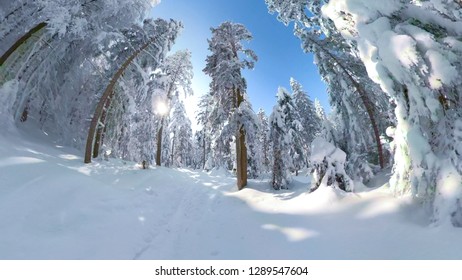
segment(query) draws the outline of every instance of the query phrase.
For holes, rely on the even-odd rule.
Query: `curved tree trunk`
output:
[[[380,166],[383,169],[385,165],[382,145],[380,139],[380,135],[377,123],[375,119],[374,112],[374,108],[372,103],[367,95],[366,91],[364,89],[351,75],[347,70],[347,68],[333,55],[327,50],[320,45],[314,40],[309,40],[315,44],[319,47],[329,56],[333,59],[346,75],[359,94],[359,95],[368,115],[368,117],[372,126],[375,140],[377,148],[378,158]]]
[[[93,149],[93,158],[97,158],[99,155],[99,151],[102,144],[103,143],[104,133],[106,129],[106,124],[105,126],[106,119],[111,103],[112,98],[114,95],[115,91],[112,91],[112,93],[107,100],[102,113],[101,118],[99,122],[96,134],[95,143]]]
[[[101,118],[105,105],[110,97],[118,80],[126,69],[138,55],[148,47],[152,43],[154,39],[145,44],[138,50],[133,53],[123,64],[118,70],[112,78],[109,84],[103,94],[98,103],[91,121],[87,138],[85,155],[84,162],[86,163],[90,163],[95,139],[96,130]]]
[[[6,70],[11,71],[11,69],[1,69],[2,67],[15,52],[19,51],[22,46],[27,43],[30,38],[35,35],[46,27],[48,23],[42,22],[32,28],[15,42],[0,58],[0,70],[4,71]],[[21,95],[20,101],[15,113],[15,119],[19,119],[21,123],[22,122],[26,122],[28,118],[29,108],[28,104],[30,100],[29,99],[30,96]],[[22,62],[21,66],[20,66],[18,71],[14,73],[9,73],[14,75],[17,80],[21,80],[22,78],[21,72],[25,73],[30,66],[28,62],[30,58],[34,58],[38,51],[36,51],[29,56],[26,60],[26,62]],[[29,81],[39,67],[43,62],[42,60],[31,72],[30,70],[31,75],[24,83],[28,86]],[[0,83],[4,82],[6,78],[7,79],[11,79],[7,76],[0,76]],[[8,72],[3,72],[7,74],[8,76]]]
[[[382,145],[380,139],[380,134],[377,123],[376,122],[373,110],[373,105],[372,105],[363,88],[350,76],[350,78],[360,95],[360,97],[365,107],[372,126],[376,143],[380,167],[383,169],[385,167],[383,151]]]
[[[42,22],[37,25],[30,30],[15,42],[0,58],[0,66],[2,66],[11,55],[24,43],[32,36],[36,33],[48,25],[44,22]]]

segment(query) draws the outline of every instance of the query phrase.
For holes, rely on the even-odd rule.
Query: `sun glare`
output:
[[[163,102],[158,102],[156,108],[158,114],[163,115],[167,114],[168,113],[168,109],[167,105]]]

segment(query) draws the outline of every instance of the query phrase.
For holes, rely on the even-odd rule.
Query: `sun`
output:
[[[168,107],[166,103],[162,102],[158,102],[156,108],[157,113],[161,115],[166,115],[168,112]]]

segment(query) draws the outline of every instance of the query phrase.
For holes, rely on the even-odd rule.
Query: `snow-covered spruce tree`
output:
[[[315,99],[314,105],[316,113],[320,121],[320,129],[317,137],[312,141],[311,146],[310,164],[311,170],[312,180],[310,188],[310,192],[317,190],[320,186],[327,187],[331,187],[345,191],[353,191],[354,187],[354,182],[350,176],[346,173],[346,153],[339,148],[339,143],[343,142],[342,133],[339,133],[339,126],[341,115],[336,113],[334,107],[332,112],[327,117],[318,99]]]
[[[96,143],[100,142],[103,146],[102,150],[106,153],[114,157],[140,162],[152,163],[153,155],[155,148],[155,139],[157,124],[157,118],[152,107],[153,100],[155,97],[155,92],[151,91],[151,68],[141,68],[140,61],[135,60],[124,76],[118,83],[111,101],[111,105],[107,110],[107,115],[101,137],[98,138],[98,132],[95,144],[96,149]]]
[[[263,109],[260,109],[257,114],[259,124],[259,128],[257,134],[259,145],[262,163],[262,172],[269,172],[271,164],[271,154],[270,150],[271,144],[271,140],[269,137],[269,122],[265,112]]]
[[[206,60],[206,66],[203,71],[211,77],[210,92],[214,99],[213,105],[216,107],[212,109],[218,115],[217,120],[222,120],[221,124],[222,128],[215,140],[217,144],[215,148],[220,148],[220,153],[225,153],[230,141],[231,135],[234,134],[236,147],[237,186],[239,190],[243,188],[247,185],[247,161],[246,132],[246,127],[244,126],[247,121],[246,106],[241,107],[246,102],[246,83],[241,73],[242,69],[248,68],[252,69],[257,58],[255,54],[252,50],[244,48],[243,41],[248,41],[252,39],[250,32],[241,24],[225,22],[216,28],[211,28],[212,34],[212,38],[208,40],[210,53]],[[251,59],[241,59],[242,54]]]
[[[432,206],[434,223],[442,224],[462,225],[462,180],[460,135],[461,131],[461,98],[462,82],[460,78],[462,55],[462,44],[458,39],[462,34],[462,6],[456,1],[388,1],[386,5],[356,0],[354,7],[349,0],[332,0],[323,9],[324,15],[332,20],[345,39],[355,42],[361,58],[366,67],[370,77],[379,84],[383,90],[392,97],[396,105],[395,113],[397,120],[393,143],[395,164],[392,178],[390,182],[391,187],[397,194],[410,193],[418,200]]]
[[[318,137],[322,138],[331,143],[335,145],[336,145],[337,141],[338,133],[336,133],[335,129],[334,118],[338,117],[336,113],[331,113],[328,115],[326,115],[325,111],[319,100],[320,99],[315,98],[314,103],[315,111],[318,118],[320,122],[319,132],[317,136]]]
[[[245,96],[245,100],[241,104],[239,108],[240,114],[240,121],[245,129],[245,142],[248,149],[247,157],[248,165],[247,169],[248,171],[248,176],[253,179],[257,178],[261,175],[263,167],[262,164],[263,160],[258,135],[259,125],[259,120],[257,116],[253,110],[251,104],[247,100],[247,96]]]
[[[380,118],[376,106],[376,101],[371,99],[372,95],[369,91],[368,87],[374,84],[368,76],[364,67],[357,57],[353,47],[340,34],[330,20],[325,19],[321,14],[321,7],[327,1],[322,1],[318,0],[314,1],[298,0],[291,1],[277,0],[266,0],[270,12],[278,12],[278,19],[287,25],[290,22],[295,22],[295,33],[302,41],[302,48],[307,52],[314,52],[322,78],[327,82],[330,95],[344,95],[347,90],[349,93],[350,97],[337,98],[338,100],[351,99],[351,96],[357,96],[360,102],[352,102],[360,111],[364,112],[367,118],[359,116],[358,112],[350,111],[349,114],[352,119],[350,123],[358,123],[355,119],[363,121],[368,119],[369,123],[365,127],[370,127],[370,134],[365,134],[363,128],[361,134],[366,135],[365,140],[372,139],[376,148],[377,163],[383,168],[385,164],[384,154],[380,139],[380,135],[384,133],[386,127],[379,122],[384,118]],[[330,86],[331,81],[339,84]],[[349,106],[343,106],[347,109],[354,109]],[[365,145],[370,150],[371,145]],[[355,141],[345,141],[350,143]]]
[[[206,162],[211,156],[212,129],[210,115],[211,117],[211,112],[213,97],[209,94],[205,94],[200,97],[198,106],[198,110],[196,114],[196,119],[199,129],[196,133],[197,144],[196,148],[200,149],[200,155],[197,160],[199,164],[197,168],[204,169],[211,169],[206,167]]]
[[[273,111],[269,118],[270,132],[269,137],[272,141],[272,155],[273,159],[272,170],[272,176],[271,185],[276,190],[283,189],[287,189],[291,179],[290,173],[291,169],[294,169],[294,163],[297,157],[297,153],[301,153],[301,147],[300,132],[303,128],[300,123],[298,113],[291,95],[283,88],[279,88],[277,95],[277,104],[274,106]]]
[[[146,161],[151,165],[154,161],[154,153],[156,149],[156,143],[155,141],[160,121],[163,115],[158,112],[159,108],[154,106],[164,99],[164,92],[162,88],[162,76],[157,75],[158,71],[153,71],[149,66],[144,70],[139,68],[140,64],[136,59],[132,65],[127,69],[126,73],[117,84],[115,88],[113,97],[111,99],[111,105],[107,110],[108,115],[105,122],[102,142],[104,151],[113,157],[131,160],[138,162]],[[142,82],[136,85],[135,80],[139,80],[139,76],[144,77]]]
[[[313,140],[311,149],[312,151],[310,159],[312,166],[312,173],[313,181],[311,185],[310,192],[316,191],[319,187],[331,187],[345,191],[353,191],[353,183],[345,171],[346,154],[340,149],[336,147],[331,143],[323,138],[318,137]]]
[[[314,103],[315,111],[317,116],[320,121],[324,120],[326,118],[325,111],[319,100],[320,99],[315,98]]]
[[[322,78],[328,85],[329,102],[332,108],[332,112],[339,114],[338,121],[336,122],[339,142],[337,146],[347,153],[347,170],[352,177],[356,180],[363,181],[367,181],[373,174],[371,167],[378,165],[384,166],[387,152],[383,150],[383,146],[380,144],[381,157],[378,154],[376,149],[378,140],[371,125],[371,119],[369,115],[373,115],[374,122],[381,135],[382,135],[386,127],[392,123],[389,117],[391,109],[386,94],[381,91],[376,84],[369,79],[365,68],[359,60],[355,59],[353,55],[338,54],[336,59],[332,59],[331,55],[326,56],[326,52],[315,48],[314,52],[315,60]],[[338,67],[339,59],[352,70],[351,74],[347,74],[343,69]],[[357,87],[350,77],[351,77],[360,82]],[[358,94],[358,90],[362,92],[367,92],[368,96]],[[369,170],[370,172],[359,172],[360,169],[365,170]],[[380,158],[384,161],[382,165],[380,161]],[[366,103],[374,106],[365,106]]]
[[[135,22],[140,25],[152,6],[152,1],[146,0],[121,1],[114,6],[114,1],[96,0],[68,1],[50,0],[46,1],[22,1],[20,6],[8,11],[6,21],[14,20],[19,24],[10,24],[2,21],[1,26],[10,34],[17,34],[12,37],[2,32],[2,45],[14,51],[2,65],[6,67],[9,79],[16,79],[19,85],[14,106],[14,113],[17,120],[36,122],[44,130],[55,137],[58,142],[72,145],[81,149],[88,130],[88,116],[93,114],[95,105],[104,89],[120,61],[127,57],[126,53],[130,53],[135,45],[126,46],[125,53],[118,53],[117,59],[109,59],[110,52],[102,52],[100,47],[104,48],[104,44],[115,45],[120,41],[127,41],[122,31]],[[29,27],[37,26],[41,23],[45,23],[44,28],[28,31]],[[23,36],[29,34],[30,38],[25,41]]]
[[[46,19],[47,24],[47,28],[61,36],[68,35],[80,36],[91,33],[98,33],[99,30],[108,28],[114,30],[126,28],[127,24],[130,25],[134,23],[139,24],[146,18],[152,7],[156,5],[158,1],[144,0],[131,0],[127,1],[119,0],[78,0],[74,1],[62,0],[40,0],[32,2],[38,2],[42,9],[41,16]]]
[[[207,116],[202,129],[205,143],[204,155],[206,153],[204,168],[206,170],[210,170],[214,168],[222,168],[231,169],[236,161],[231,160],[230,149],[230,145],[233,141],[234,131],[229,128],[227,120],[228,116],[219,104],[220,100],[210,93],[204,96],[208,99]]]
[[[303,128],[300,132],[300,136],[303,153],[303,157],[299,157],[301,167],[306,167],[308,164],[308,159],[310,152],[310,145],[313,140],[319,133],[321,125],[321,122],[316,113],[315,107],[313,103],[309,98],[308,94],[303,90],[302,85],[293,78],[291,78],[290,83],[292,91],[292,95],[296,109],[300,118],[300,122]]]
[[[188,167],[192,165],[192,152],[193,142],[192,135],[191,122],[187,116],[183,103],[180,101],[175,103],[172,114],[170,119],[170,123],[168,129],[170,137],[171,146],[170,159],[170,166],[175,167]]]
[[[98,131],[102,124],[101,120],[104,116],[104,112],[110,108],[110,101],[114,94],[114,90],[121,77],[125,74],[128,76],[123,79],[131,79],[134,89],[134,101],[139,103],[148,98],[148,86],[149,82],[148,75],[144,72],[143,68],[156,69],[169,50],[175,39],[182,25],[172,20],[169,22],[160,19],[156,20],[145,20],[142,27],[133,27],[125,33],[126,40],[119,43],[124,44],[128,44],[135,50],[129,52],[128,58],[124,59],[122,64],[118,66],[108,85],[106,86],[94,112],[90,126],[87,139],[85,157],[85,163],[91,162],[92,151],[94,157],[99,146],[98,139]],[[131,49],[125,46],[124,50]],[[129,138],[128,141],[134,141]],[[119,56],[123,55],[119,52]],[[137,98],[138,93],[141,94]]]
[[[165,128],[167,129],[163,129],[162,139],[161,150],[161,162],[163,162],[165,166],[170,167],[170,163],[171,155],[170,156],[171,150],[171,144],[169,132],[168,127]],[[169,124],[170,120],[170,116],[169,116],[163,120],[167,123],[162,124],[164,125]],[[154,155],[157,156],[157,154]]]
[[[374,174],[372,167],[375,166],[368,161],[378,164],[376,150],[372,149],[374,142],[373,134],[364,129],[370,126],[363,106],[354,91],[350,89],[342,79],[338,79],[330,70],[333,66],[326,61],[318,62],[319,69],[322,74],[324,80],[328,85],[329,100],[332,110],[330,116],[334,125],[332,133],[334,133],[335,145],[343,150],[347,155],[347,170],[351,172],[350,175],[356,180],[365,182],[371,178]],[[358,165],[366,167],[358,169]],[[366,173],[360,170],[366,170]]]
[[[119,6],[115,7],[106,1],[69,1],[50,0],[46,1],[23,1],[16,3],[11,0],[9,4],[5,1],[1,3],[6,12],[6,16],[2,21],[0,35],[2,39],[2,47],[16,47],[10,55],[14,55],[17,51],[22,54],[22,58],[28,60],[28,67],[23,67],[23,72],[27,68],[35,69],[34,61],[29,61],[43,51],[49,54],[44,57],[47,58],[39,61],[43,64],[60,62],[61,52],[68,52],[74,50],[67,45],[71,40],[74,47],[79,49],[80,53],[73,53],[69,55],[72,61],[81,59],[85,55],[91,53],[88,48],[97,40],[93,37],[100,36],[103,29],[108,27],[117,28],[131,25],[135,20],[139,21],[145,14],[138,4],[144,5],[145,9],[151,7],[150,1],[126,1]],[[28,44],[24,40],[27,33],[31,36],[38,38],[38,44]],[[65,70],[73,66],[69,61],[64,61],[59,72],[65,74]],[[118,8],[123,8],[124,18],[113,19],[114,14]],[[46,28],[37,29],[41,22]],[[44,48],[39,47],[42,43],[47,47]],[[47,36],[42,37],[44,29]],[[31,73],[25,73],[27,77]],[[53,54],[49,53],[52,48]],[[19,37],[18,41],[13,41]],[[20,61],[19,65],[24,65]]]
[[[204,165],[203,157],[202,140],[198,132],[199,131],[196,131],[193,136],[193,140],[192,163],[192,168],[195,169],[203,169]]]
[[[181,90],[186,95],[192,95],[193,93],[191,86],[193,75],[193,69],[191,61],[191,52],[188,50],[181,50],[167,57],[161,67],[163,75],[165,75],[165,79],[163,81],[164,96],[163,100],[164,104],[158,104],[154,106],[164,106],[171,109],[175,106],[174,101],[179,102],[178,95]],[[161,118],[156,139],[157,146],[156,153],[156,165],[161,166],[163,135],[164,125],[169,125],[165,123],[165,114]]]

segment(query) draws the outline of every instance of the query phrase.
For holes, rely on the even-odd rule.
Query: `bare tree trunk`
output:
[[[173,168],[174,156],[174,151],[175,137],[173,137],[172,141],[171,156],[171,165]]]
[[[32,36],[39,31],[48,25],[44,22],[42,22],[37,25],[30,30],[24,35],[15,42],[0,58],[0,66],[2,66],[11,55],[24,43]]]
[[[241,127],[237,133],[236,145],[237,161],[237,186],[239,190],[243,189],[247,184],[247,149],[245,143],[245,131],[242,125],[241,126]]]
[[[247,184],[247,150],[245,142],[245,130],[242,124],[238,124],[238,130],[236,136],[236,153],[237,159],[236,157],[237,175],[237,184],[238,190],[242,190]],[[236,91],[237,97],[237,109],[244,100],[243,96],[238,88]]]
[[[156,164],[157,166],[161,166],[162,143],[163,133],[163,129],[164,121],[165,117],[163,115],[161,118],[160,126],[159,130],[157,134],[157,141]],[[167,93],[167,100],[170,104],[171,96],[171,95],[173,91],[175,82],[178,74],[175,74],[173,81],[170,84]]]
[[[111,95],[118,80],[126,69],[136,57],[150,45],[154,40],[154,39],[146,43],[138,50],[133,53],[123,64],[118,70],[112,78],[110,82],[99,101],[95,110],[89,129],[86,145],[86,149],[85,154],[84,163],[90,163],[91,161],[92,152],[95,140],[95,134],[98,124],[100,121],[105,105],[107,101]]]
[[[105,131],[105,127],[106,127],[105,123],[109,108],[111,104],[112,97],[114,96],[114,90],[107,100],[104,108],[103,109],[102,115],[97,129],[95,143],[93,149],[93,158],[97,158],[99,154],[100,147],[102,144],[103,138],[104,138],[103,134]]]
[[[156,160],[156,164],[157,166],[161,166],[161,159],[162,143],[163,125],[163,116],[161,119],[161,125],[157,133],[157,145]]]

